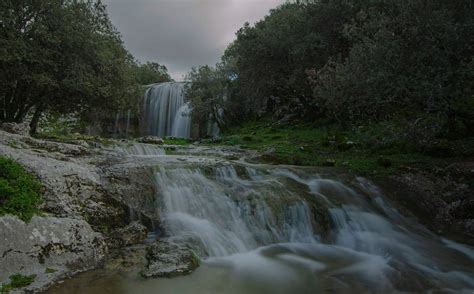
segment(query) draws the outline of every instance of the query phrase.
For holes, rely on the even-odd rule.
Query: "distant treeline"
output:
[[[365,123],[392,120],[402,120],[408,126],[418,126],[421,132],[430,132],[434,136],[455,138],[473,135],[474,126],[474,99],[473,92],[474,70],[474,2],[470,0],[319,0],[282,4],[262,20],[253,25],[246,23],[236,34],[237,38],[227,49],[220,63],[213,67],[205,66],[193,69],[188,78],[191,83],[187,92],[194,108],[193,115],[196,120],[207,121],[210,115],[224,128],[263,116],[286,121],[324,121],[348,127]],[[218,110],[223,108],[225,115],[219,117]]]
[[[120,35],[112,25],[106,12],[106,8],[100,1],[86,0],[0,0],[0,121],[13,122],[23,122],[27,117],[31,119],[32,132],[35,132],[40,116],[45,112],[76,113],[84,119],[95,121],[113,113],[117,109],[130,107],[135,104],[141,93],[139,85],[171,80],[165,67],[156,63],[139,64],[124,47]]]

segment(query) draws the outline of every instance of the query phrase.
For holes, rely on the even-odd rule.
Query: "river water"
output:
[[[474,293],[474,251],[472,247],[438,237],[429,231],[414,219],[403,216],[375,185],[363,178],[326,170],[319,170],[290,166],[273,166],[248,163],[242,160],[229,161],[221,158],[222,153],[192,149],[167,155],[163,149],[149,145],[134,145],[114,151],[123,153],[128,157],[152,157],[160,162],[155,168],[154,179],[162,225],[160,236],[189,247],[203,260],[201,265],[192,275],[175,278],[142,280],[137,273],[128,274],[102,269],[82,274],[53,288],[49,293],[292,293],[380,293],[409,292]]]

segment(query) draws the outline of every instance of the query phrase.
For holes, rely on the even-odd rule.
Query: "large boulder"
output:
[[[38,292],[44,289],[50,284],[73,274],[97,267],[103,262],[107,252],[107,247],[103,237],[100,233],[95,232],[87,222],[76,219],[34,216],[30,222],[26,223],[13,216],[0,217],[0,284],[5,284],[9,282],[9,277],[16,274],[21,274],[27,276],[36,275],[35,279],[24,291]]]
[[[171,277],[191,274],[200,264],[199,258],[189,249],[165,240],[161,240],[155,242],[147,248],[147,267],[141,272],[142,276],[146,278],[167,277]]]
[[[1,124],[1,129],[2,129],[10,133],[16,134],[24,136],[29,136],[30,128],[29,124],[27,122],[19,123],[6,122]]]

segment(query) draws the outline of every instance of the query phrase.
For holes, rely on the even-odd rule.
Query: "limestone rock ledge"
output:
[[[77,273],[97,267],[104,261],[107,253],[107,246],[102,234],[95,232],[88,223],[83,220],[64,218],[34,216],[30,222],[26,223],[13,216],[0,217],[0,284],[9,283],[9,276],[13,274],[36,275],[34,282],[25,288],[21,289],[22,293],[42,291],[55,282]]]

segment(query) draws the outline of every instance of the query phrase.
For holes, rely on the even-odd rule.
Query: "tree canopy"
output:
[[[138,84],[154,81],[170,80],[165,67],[151,63],[143,65],[138,65],[131,54],[124,48],[121,37],[109,20],[105,5],[99,0],[66,0],[62,1],[50,0],[1,0],[0,8],[0,121],[22,122],[29,113],[34,112],[31,125],[34,133],[39,118],[44,111],[52,110],[67,113],[71,112],[82,113],[100,112],[104,108],[112,111],[131,103],[139,97]]]
[[[269,15],[254,25],[246,24],[236,33],[236,39],[227,49],[215,71],[225,71],[221,75],[228,80],[220,83],[225,89],[227,100],[218,102],[226,112],[225,123],[234,124],[265,115],[279,119],[290,114],[294,119],[312,121],[323,118],[344,124],[356,124],[362,121],[380,121],[402,116],[413,121],[419,121],[420,117],[436,121],[441,132],[453,134],[455,128],[459,136],[464,135],[473,127],[474,115],[473,76],[474,72],[472,55],[473,45],[473,1],[411,0],[322,0],[286,3],[271,11]],[[200,93],[196,87],[188,94]],[[201,79],[195,75],[193,81]]]

